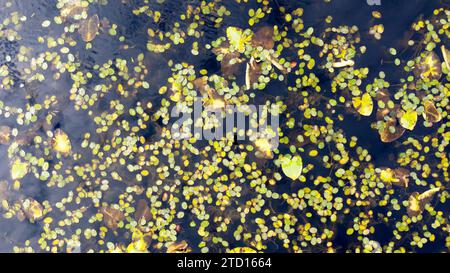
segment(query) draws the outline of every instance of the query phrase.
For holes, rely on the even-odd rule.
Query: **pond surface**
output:
[[[450,1],[382,0],[380,5],[370,5],[364,0],[225,0],[206,1],[150,0],[0,0],[0,158],[0,252],[247,252],[448,252],[450,245],[449,210],[448,206],[450,121],[450,69],[446,54],[449,47]],[[171,130],[177,118],[170,115],[175,106],[193,108],[195,100],[220,112],[227,106],[250,105],[279,106],[279,145],[273,148],[265,136],[246,128],[244,141],[232,136],[214,140],[196,139],[195,134],[179,141]],[[205,110],[202,122],[187,120],[202,129],[216,116]],[[262,116],[250,116],[245,121],[259,123]]]

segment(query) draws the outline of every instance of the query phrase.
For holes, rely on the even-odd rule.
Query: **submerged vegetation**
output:
[[[363,27],[334,18],[331,9],[326,17],[311,21],[307,1],[232,0],[194,1],[158,0],[0,0],[0,151],[3,163],[0,175],[0,250],[19,252],[419,252],[447,252],[450,248],[450,230],[448,201],[450,142],[450,9],[437,1],[431,12],[415,19],[399,42],[386,45],[383,7],[366,6],[368,26]],[[280,128],[272,128],[281,138],[276,148],[265,138],[250,129],[236,133],[248,136],[243,142],[230,133],[218,140],[198,140],[192,133],[188,139],[176,139],[170,129],[175,120],[169,115],[174,107],[191,107],[200,96],[204,105],[219,111],[227,106],[262,105],[268,109],[279,106]],[[199,120],[186,120],[197,127],[215,127],[214,117],[205,112]],[[339,1],[314,0],[322,8]],[[258,117],[248,111],[250,124],[258,124]]]

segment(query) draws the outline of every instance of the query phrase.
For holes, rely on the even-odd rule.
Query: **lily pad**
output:
[[[414,110],[409,110],[401,114],[400,121],[400,125],[404,128],[408,130],[413,130],[416,125],[418,116],[417,112]]]
[[[229,42],[232,49],[242,53],[245,51],[245,46],[251,42],[252,36],[251,34],[245,34],[243,30],[236,27],[228,27],[226,31],[226,34]]]
[[[20,179],[24,177],[28,173],[29,169],[29,164],[26,162],[22,162],[18,159],[12,164],[11,171],[11,178],[14,180]]]
[[[249,247],[237,247],[232,249],[228,252],[231,253],[257,253],[257,251]]]
[[[167,253],[186,253],[191,252],[191,250],[186,241],[183,240],[183,241],[176,243],[178,242],[171,243],[167,248]]]
[[[441,62],[438,56],[435,52],[430,51],[430,52],[425,53],[425,54],[422,58],[420,63],[417,65],[417,71],[422,79],[429,79],[431,80],[436,79],[436,80],[440,78],[442,74]]]
[[[428,190],[420,194],[417,192],[415,192],[409,197],[408,201],[409,205],[407,209],[407,211],[408,215],[412,217],[420,215],[423,211],[425,207],[432,199],[435,194],[440,191],[440,188],[434,188],[429,190]]]
[[[442,117],[440,112],[437,109],[435,105],[432,101],[429,100],[424,103],[424,109],[423,116],[425,120],[429,122],[434,123],[441,121]]]
[[[352,100],[352,101],[354,107],[358,112],[359,113],[364,116],[369,116],[372,114],[373,108],[373,101],[371,96],[367,93],[366,93],[361,97],[354,97]]]
[[[285,175],[293,180],[295,180],[299,178],[302,172],[303,166],[302,158],[300,156],[296,155],[291,158],[286,157],[282,159],[282,169]]]
[[[98,32],[100,24],[100,22],[99,18],[97,14],[95,14],[88,19],[83,21],[79,29],[78,30],[84,42],[90,42],[94,40]]]
[[[37,201],[31,198],[27,198],[29,199],[25,199],[22,203],[22,209],[26,217],[32,222],[37,221],[43,218],[44,214],[44,209],[42,205]]]
[[[123,220],[124,218],[124,214],[119,210],[110,206],[106,207],[102,207],[100,210],[103,216],[103,220],[107,227],[113,229],[117,229],[118,227],[119,222]]]
[[[66,155],[70,154],[71,150],[71,143],[69,138],[68,135],[61,130],[57,129],[54,134],[54,136],[52,140],[52,146],[55,151],[62,154],[66,156]]]

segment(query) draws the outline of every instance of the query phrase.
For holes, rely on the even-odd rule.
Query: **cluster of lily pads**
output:
[[[387,252],[449,251],[450,231],[448,203],[450,123],[450,11],[440,8],[411,25],[411,36],[403,48],[387,48],[386,67],[389,63],[398,71],[394,78],[380,68],[377,72],[361,65],[361,56],[370,53],[364,44],[370,38],[381,44],[384,31],[381,12],[373,9],[371,29],[335,24],[330,14],[321,26],[307,26],[303,22],[304,10],[300,2],[284,6],[275,1],[255,0],[176,1],[165,0],[58,0],[49,7],[57,13],[21,14],[14,1],[2,1],[0,9],[0,146],[6,171],[0,176],[1,248],[16,252]],[[250,128],[234,132],[216,140],[199,140],[192,131],[187,139],[179,139],[172,135],[171,127],[175,120],[170,114],[174,107],[191,108],[199,98],[208,109],[225,112],[226,106],[264,105],[267,109],[279,108],[280,128],[270,128],[279,135],[280,143],[277,147]],[[215,128],[217,117],[205,111],[197,120],[190,119],[185,122],[199,128]],[[128,25],[119,17],[103,15],[107,9],[116,9],[127,15]],[[8,227],[22,226],[35,231],[18,235]],[[246,110],[250,125],[259,124],[261,118]],[[358,125],[362,134],[350,129],[345,124]],[[374,147],[383,147],[389,151],[384,155]],[[246,140],[236,140],[236,134],[247,136]]]

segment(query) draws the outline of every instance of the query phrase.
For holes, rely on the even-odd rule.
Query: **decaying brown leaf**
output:
[[[7,126],[0,126],[0,144],[5,145],[5,144],[9,144],[10,140],[11,132],[11,128]]]
[[[8,198],[8,194],[9,186],[7,181],[0,181],[0,202],[2,202],[2,201],[7,199]]]
[[[246,89],[249,90],[253,85],[253,83],[257,82],[258,79],[261,74],[262,71],[261,64],[256,61],[252,56],[250,60],[247,64],[246,67]]]
[[[239,52],[231,52],[233,53],[229,53],[225,54],[221,62],[221,71],[225,77],[229,77],[236,74],[237,73],[239,69],[239,65],[243,60],[238,57],[240,56]]]
[[[433,102],[429,100],[424,103],[424,109],[423,116],[425,120],[429,122],[434,123],[441,121],[442,117],[440,113]]]
[[[78,30],[84,42],[90,42],[94,40],[98,32],[100,23],[99,16],[96,14],[86,20],[82,21],[82,22]]]
[[[393,169],[389,168],[381,168],[380,177],[381,181],[382,181],[387,184],[392,184],[403,187],[407,188],[409,183],[409,179],[410,171],[406,169],[401,167]]]
[[[60,11],[60,15],[63,20],[69,19],[72,18],[77,15],[81,15],[84,11],[87,11],[87,6],[83,5],[82,1],[80,0],[72,0],[74,1],[70,1],[63,6]]]
[[[187,242],[183,240],[184,241],[182,241],[178,243],[174,243],[170,244],[167,248],[167,253],[186,253],[191,252],[191,248],[189,247],[188,246]]]
[[[409,205],[407,209],[407,214],[411,217],[417,216],[421,214],[423,211],[425,207],[432,199],[435,194],[440,191],[440,188],[434,188],[429,190],[428,190],[420,194],[418,192],[414,192],[409,198],[408,201]]]
[[[138,223],[142,221],[142,220],[149,221],[152,217],[152,215],[150,211],[150,208],[145,200],[142,199],[138,202],[136,211],[134,215],[135,219]]]
[[[404,134],[405,130],[405,129],[397,124],[397,120],[396,119],[391,117],[385,124],[385,125],[382,131],[380,131],[380,135],[382,142],[389,143],[387,142],[392,142],[398,139]]]
[[[113,229],[117,229],[118,227],[119,222],[123,220],[124,218],[124,214],[119,210],[110,206],[106,207],[102,207],[100,210],[103,216],[103,220],[107,227]]]
[[[252,43],[254,47],[260,46],[264,48],[265,49],[272,49],[274,46],[274,41],[273,37],[274,35],[274,31],[273,27],[269,26],[265,26],[260,29],[253,35],[252,39]]]
[[[22,210],[26,217],[31,221],[37,221],[43,218],[44,214],[44,209],[42,205],[37,201],[31,198],[26,198],[22,203]]]

